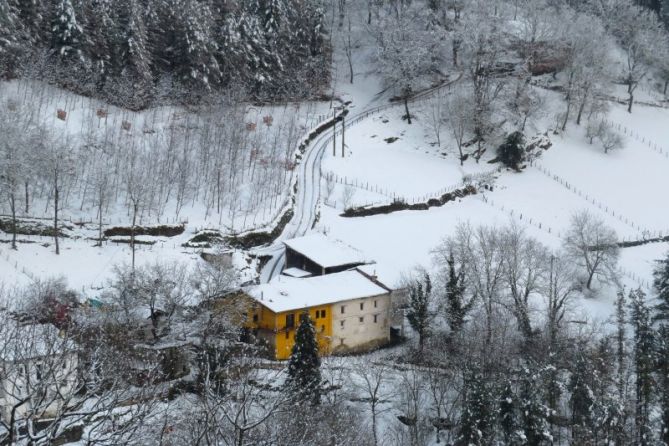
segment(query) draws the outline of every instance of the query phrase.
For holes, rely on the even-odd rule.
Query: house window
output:
[[[326,316],[326,310],[321,310],[321,318],[325,318]]]
[[[340,322],[340,328],[342,328],[343,330],[345,323],[345,322],[346,321],[342,320]]]
[[[289,339],[290,335],[289,336],[289,332],[287,329],[285,333],[285,338],[288,339]]]
[[[362,311],[364,308],[364,303],[360,303],[360,310]]]
[[[359,322],[362,323],[364,322],[364,317],[359,317]]]
[[[374,315],[374,323],[377,323],[378,319],[378,315]]]
[[[340,308],[341,315],[342,314],[346,313],[345,312],[345,307],[343,304]]]
[[[287,315],[286,316],[286,328],[293,328],[295,325],[295,315],[293,314],[289,314]]]
[[[378,303],[377,300],[374,300],[374,308],[377,308],[378,307]]]
[[[258,314],[254,314],[253,317],[253,322],[256,323],[258,322]]]

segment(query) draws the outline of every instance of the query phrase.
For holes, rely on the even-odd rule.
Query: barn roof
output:
[[[311,260],[322,267],[326,268],[367,263],[364,255],[358,250],[339,240],[326,237],[325,235],[319,233],[284,241],[286,246]]]

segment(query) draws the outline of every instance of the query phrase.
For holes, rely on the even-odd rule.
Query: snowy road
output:
[[[302,161],[299,165],[297,175],[295,203],[293,217],[279,237],[270,246],[258,251],[258,253],[272,256],[261,272],[260,277],[261,283],[266,283],[281,272],[285,263],[284,249],[282,241],[305,235],[315,224],[320,195],[321,183],[321,161],[327,149],[332,147],[332,140],[335,133],[332,128],[324,132],[306,148]],[[372,116],[394,107],[404,107],[402,100],[394,103],[371,107],[369,103],[361,112],[351,114],[345,118],[345,125],[347,129],[367,119]],[[421,92],[410,99],[409,103],[417,102],[430,97],[435,92],[445,88],[449,88],[461,79],[461,75],[455,79]],[[341,132],[341,125],[335,130],[338,136]]]

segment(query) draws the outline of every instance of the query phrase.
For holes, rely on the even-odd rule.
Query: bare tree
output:
[[[436,67],[438,52],[436,33],[431,29],[430,21],[426,17],[427,11],[418,5],[407,2],[398,2],[390,6],[393,10],[376,23],[374,32],[377,42],[377,59],[380,70],[389,86],[398,90],[404,103],[407,122],[411,124],[411,116],[409,111],[408,100],[415,90]]]
[[[343,190],[342,193],[341,197],[342,205],[345,210],[349,208],[351,205],[352,200],[356,192],[354,187],[349,185],[346,185]]]
[[[353,386],[362,396],[362,400],[367,403],[367,409],[370,413],[372,422],[372,429],[374,445],[377,445],[379,441],[378,424],[378,418],[381,414],[390,409],[387,405],[389,401],[390,397],[388,385],[390,385],[389,373],[389,369],[384,363],[374,364],[369,364],[365,362],[357,362],[352,372]]]
[[[447,100],[445,105],[447,110],[448,117],[446,122],[453,138],[456,144],[459,156],[460,166],[464,164],[465,157],[463,150],[466,136],[472,129],[470,125],[473,111],[469,98],[459,92],[454,92]]]
[[[40,138],[40,142],[38,148],[39,153],[38,157],[41,161],[42,173],[51,190],[53,207],[53,234],[56,254],[60,254],[59,243],[60,230],[59,223],[59,212],[63,204],[63,199],[62,192],[69,186],[69,182],[75,174],[76,170],[76,149],[67,135],[61,135],[60,140],[45,129],[41,129]]]
[[[481,226],[474,228],[468,223],[462,223],[457,226],[455,235],[445,240],[435,251],[436,261],[445,268],[449,255],[452,253],[457,264],[461,265],[466,269],[467,287],[481,302],[484,310],[486,331],[484,342],[487,346],[492,342],[494,322],[496,309],[499,304],[501,288],[504,280],[504,255],[498,229],[493,227]]]
[[[33,131],[30,119],[14,100],[10,100],[0,108],[0,132],[3,136],[0,140],[0,197],[8,202],[12,221],[12,238],[11,247],[16,251],[17,227],[17,211],[21,198],[21,189],[28,179],[29,167],[30,135]]]
[[[602,2],[605,16],[608,20],[608,26],[625,52],[626,60],[623,81],[627,85],[628,101],[628,112],[631,113],[634,100],[634,94],[640,82],[646,78],[649,68],[663,57],[662,52],[666,47],[669,38],[657,16],[653,11],[631,2],[623,0],[612,0],[608,2]]]
[[[532,294],[539,291],[543,281],[548,257],[547,249],[536,240],[527,236],[521,227],[512,225],[503,230],[501,241],[504,261],[503,278],[509,292],[512,302],[511,312],[515,315],[520,330],[528,341],[532,338],[534,333],[531,322],[531,310],[529,300]]]
[[[591,214],[586,209],[572,215],[570,227],[564,239],[564,247],[566,254],[586,270],[586,288],[590,290],[594,276],[602,277],[615,268],[619,254],[619,249],[617,243],[617,236],[614,230],[606,226],[603,220]]]
[[[549,345],[554,346],[563,323],[565,315],[569,309],[570,302],[573,297],[576,290],[574,283],[574,271],[570,260],[556,255],[551,255],[547,280],[543,287],[542,293],[546,301],[546,323],[548,331]]]

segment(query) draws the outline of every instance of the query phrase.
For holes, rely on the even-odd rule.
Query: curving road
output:
[[[261,283],[266,283],[281,272],[285,263],[284,246],[282,241],[305,235],[314,225],[320,194],[321,162],[325,153],[332,145],[333,129],[329,128],[307,147],[296,172],[297,192],[295,197],[294,214],[282,233],[273,244],[257,251],[260,254],[273,256],[262,270],[260,276]],[[405,103],[401,101],[373,107],[368,106],[360,112],[351,114],[346,117],[345,125],[347,129],[374,115],[394,107],[403,107]],[[459,75],[456,79],[423,91],[413,96],[408,102],[414,103],[428,98],[441,89],[448,88],[461,79],[463,75]],[[342,129],[338,127],[336,133],[340,133]]]

